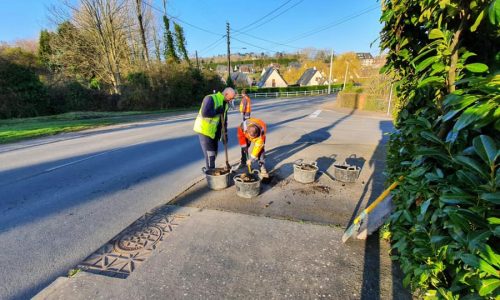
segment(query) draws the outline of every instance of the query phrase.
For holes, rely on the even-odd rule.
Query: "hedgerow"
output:
[[[388,51],[386,67],[382,70],[394,76],[399,101],[398,108],[399,112],[395,122],[396,131],[391,135],[387,159],[389,183],[404,175],[404,180],[392,194],[396,209],[389,219],[394,260],[398,260],[405,275],[404,281],[419,297],[453,299],[500,298],[500,238],[500,194],[499,190],[500,178],[499,160],[500,152],[500,77],[499,73],[500,55],[500,0],[384,0],[381,20],[384,24],[380,45]]]

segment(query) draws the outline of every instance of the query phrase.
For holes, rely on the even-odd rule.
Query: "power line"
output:
[[[244,31],[245,33],[251,30],[253,30],[262,26],[274,20],[278,17],[285,13],[291,9],[295,7],[299,4],[305,0],[301,0],[299,1],[293,5],[289,7],[275,16],[273,18],[266,21],[253,27],[253,28],[248,29]]]
[[[286,46],[286,47],[298,49],[302,49],[302,48],[294,46],[281,43],[273,41],[258,37],[257,36],[242,32],[235,30],[233,30],[243,35],[245,35],[255,39],[270,43],[282,46]]]
[[[293,0],[289,0],[287,1],[281,5],[264,16],[249,24],[243,27],[238,29],[240,31],[244,30],[245,28],[249,27],[263,19],[270,15],[281,8]]]
[[[222,37],[218,39],[214,42],[209,45],[200,51],[200,54],[213,49],[214,48],[227,36],[225,35],[222,36]]]
[[[172,19],[174,19],[184,24],[197,29],[214,35],[221,36],[223,35],[200,27],[187,22],[177,17],[176,17],[166,14],[166,12],[158,8],[147,2],[143,2],[143,3],[161,13]]]
[[[345,17],[339,21],[325,25],[299,35],[294,38],[291,39],[284,42],[285,43],[295,42],[295,41],[314,35],[318,33],[347,22],[355,18],[370,12],[374,10],[379,7],[377,4],[376,6],[367,8],[363,10],[356,14],[349,16]]]
[[[233,35],[232,39],[233,39],[247,45],[257,48],[268,51],[273,52],[280,52],[278,51],[272,50],[262,47],[246,42],[234,37]]]

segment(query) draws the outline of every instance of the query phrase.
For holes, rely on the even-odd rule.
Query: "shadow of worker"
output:
[[[382,136],[371,157],[367,164],[374,170],[367,181],[362,194],[359,200],[348,225],[350,225],[354,219],[360,212],[360,206],[367,198],[366,205],[367,208],[383,191],[386,178],[383,173],[385,166],[386,148],[389,138],[388,133],[392,132],[393,128],[392,122],[384,120],[379,122],[379,126]],[[362,286],[360,291],[361,299],[370,300],[374,300],[381,299],[380,292],[381,294],[381,242],[378,230],[366,238],[365,244],[364,263]],[[392,290],[392,299],[411,299],[410,293],[402,287],[402,276],[398,267],[395,263],[391,262]]]

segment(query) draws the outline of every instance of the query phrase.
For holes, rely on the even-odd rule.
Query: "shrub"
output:
[[[385,70],[396,77],[396,88],[400,109],[396,121],[396,132],[391,135],[388,156],[388,169],[389,181],[393,181],[402,175],[406,177],[392,195],[396,208],[389,220],[395,259],[399,261],[405,274],[403,283],[421,296],[429,298],[456,299],[495,298],[499,297],[500,239],[500,194],[498,189],[500,182],[499,158],[500,102],[499,48],[500,0],[484,1],[434,1],[384,0],[381,20],[385,22],[380,45],[389,50]]]

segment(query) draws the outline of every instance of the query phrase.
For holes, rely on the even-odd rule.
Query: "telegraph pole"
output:
[[[349,62],[347,60],[346,63],[346,70],[344,80],[342,91],[343,90],[345,89],[346,82],[348,71]]]
[[[230,27],[229,22],[226,22],[227,38],[227,54],[228,72],[228,76],[230,79],[231,69],[230,52]]]
[[[329,75],[328,90],[328,94],[330,94],[331,90],[331,85],[332,69],[333,53],[333,49],[332,47],[331,53],[330,66]]]

